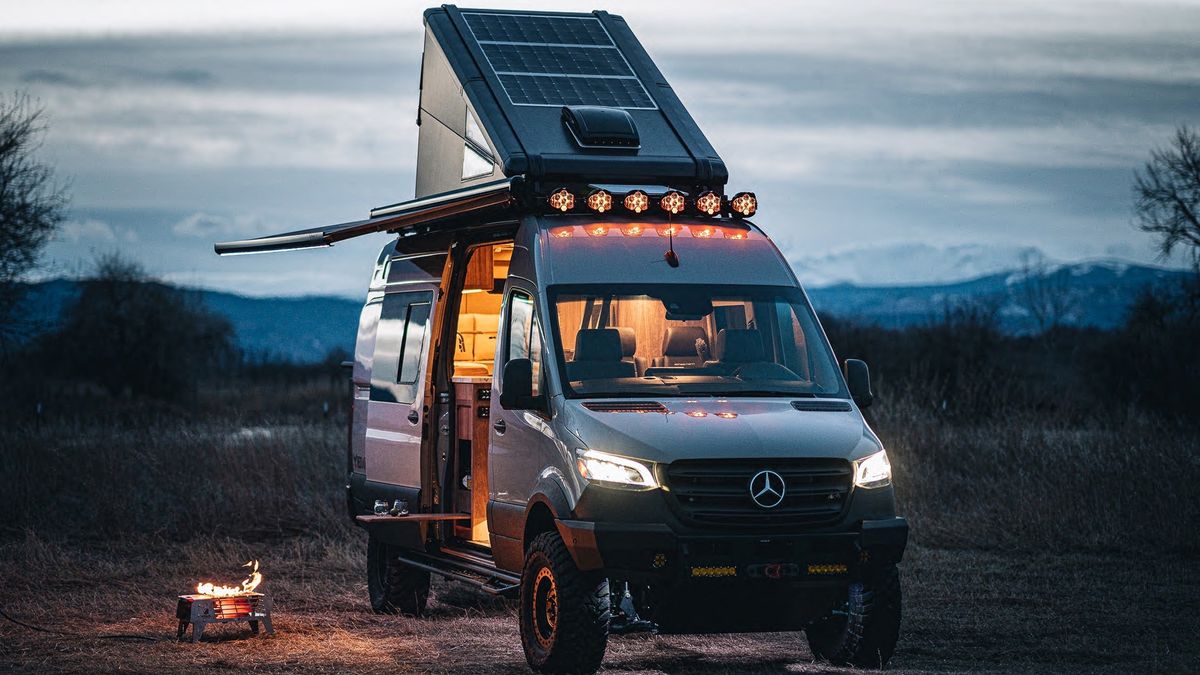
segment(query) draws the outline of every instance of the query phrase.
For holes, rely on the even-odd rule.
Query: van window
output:
[[[569,396],[788,396],[849,396],[810,306],[799,289],[792,287],[658,284],[598,284],[550,287],[551,330],[555,331],[554,343],[561,349],[560,362],[565,393]]]
[[[425,340],[428,330],[432,299],[431,292],[392,293],[384,297],[376,338],[370,396],[371,400],[410,404],[414,402],[420,389],[419,379],[425,348]]]
[[[507,345],[507,360],[526,358],[531,360],[532,367],[533,395],[539,395],[540,391],[542,343],[540,324],[537,317],[533,300],[525,291],[514,290],[510,296],[510,303]]]

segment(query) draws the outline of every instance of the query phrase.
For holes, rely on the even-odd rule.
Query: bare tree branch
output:
[[[1159,249],[1162,257],[1170,256],[1178,246],[1185,246],[1195,268],[1200,271],[1200,136],[1186,126],[1178,127],[1170,148],[1151,151],[1151,160],[1146,163],[1143,170],[1135,172],[1134,198],[1137,223],[1142,230],[1159,236]]]
[[[7,352],[12,340],[20,335],[20,328],[13,319],[13,312],[20,299],[22,277],[36,264],[39,253],[65,216],[67,201],[64,190],[53,183],[53,173],[50,167],[38,162],[35,157],[45,130],[42,108],[36,107],[27,94],[17,93],[7,97],[0,96],[0,354]]]

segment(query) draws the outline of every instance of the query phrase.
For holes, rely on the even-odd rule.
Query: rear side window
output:
[[[375,401],[411,404],[415,401],[420,388],[419,378],[423,361],[432,301],[432,293],[427,292],[388,294],[383,300],[376,339],[372,372],[370,398]]]

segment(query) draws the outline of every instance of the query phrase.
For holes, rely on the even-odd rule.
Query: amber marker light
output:
[[[696,200],[696,207],[699,212],[710,217],[715,216],[720,213],[722,200],[721,196],[710,190],[701,193]]]
[[[711,238],[721,233],[721,231],[719,227],[712,225],[692,225],[690,231],[692,236],[698,238]]]
[[[683,229],[681,225],[674,223],[670,223],[656,228],[656,232],[663,237],[670,237],[679,236]]]
[[[757,208],[757,202],[756,197],[753,193],[747,192],[739,192],[730,201],[730,208],[734,215],[740,217],[749,217],[755,215]]]
[[[570,226],[565,226],[567,227],[562,227],[551,230],[551,236],[558,238],[568,238],[572,236],[574,227]]]
[[[610,228],[609,225],[601,223],[597,223],[589,225],[584,228],[588,235],[594,237],[600,237],[607,236]]]
[[[717,412],[716,416],[723,419],[733,419],[737,417],[737,413],[733,412]]]
[[[551,208],[563,212],[573,209],[575,205],[575,199],[573,194],[565,188],[560,188],[549,195],[548,202]]]
[[[707,412],[699,410],[694,410],[686,413],[688,417],[698,418],[702,418],[707,416]]]
[[[613,209],[613,198],[611,194],[605,190],[598,189],[589,194],[586,201],[588,208],[598,213],[604,213]]]
[[[638,237],[644,233],[645,229],[643,225],[638,223],[630,223],[622,227],[621,231],[625,236]]]
[[[745,240],[747,236],[746,232],[742,231],[726,231],[724,235],[726,239],[737,240]]]
[[[683,212],[686,207],[686,200],[682,194],[676,191],[669,191],[660,199],[660,205],[664,210],[673,215],[676,215]]]
[[[639,214],[647,210],[649,206],[649,199],[646,193],[640,190],[634,190],[626,195],[623,201],[624,207],[634,213]]]

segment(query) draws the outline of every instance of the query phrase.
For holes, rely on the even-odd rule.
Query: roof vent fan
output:
[[[578,146],[587,149],[613,149],[637,151],[640,147],[640,137],[631,115],[624,109],[596,106],[563,106],[562,111],[563,125],[568,129]]]

